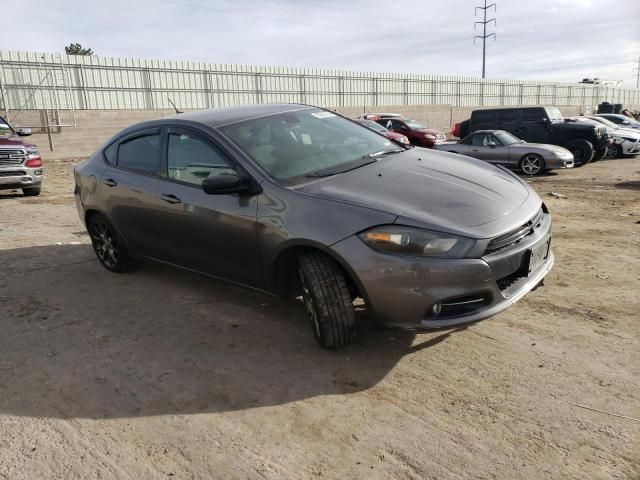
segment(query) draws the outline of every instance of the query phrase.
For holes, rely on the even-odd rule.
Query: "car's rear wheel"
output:
[[[32,187],[28,187],[22,188],[23,195],[28,196],[36,196],[40,195],[41,191],[41,187],[39,186],[36,186]]]
[[[600,148],[596,150],[593,157],[592,162],[594,162],[598,161],[606,157],[608,151],[608,147],[605,146]]]
[[[546,169],[544,160],[539,154],[530,153],[523,156],[520,162],[520,169],[527,175],[533,176],[541,173]]]
[[[605,155],[605,158],[609,159],[613,159],[622,157],[623,156],[622,151],[622,147],[619,145],[610,145],[607,149],[607,151]]]
[[[570,142],[565,146],[574,156],[574,166],[579,167],[584,165],[590,162],[593,158],[595,153],[593,145],[589,141],[582,139],[578,139]]]
[[[117,273],[121,273],[129,270],[132,265],[132,261],[126,250],[122,241],[117,234],[115,230],[105,217],[99,214],[95,214],[89,219],[88,226],[88,230],[95,253],[101,263],[107,270]]]
[[[356,334],[356,323],[353,302],[346,276],[338,264],[330,257],[320,252],[306,252],[298,255],[298,272],[303,299],[315,337],[324,348],[330,349],[344,346],[352,342]]]

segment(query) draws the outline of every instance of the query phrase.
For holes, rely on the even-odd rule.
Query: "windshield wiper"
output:
[[[393,150],[384,150],[377,152],[368,154],[363,157],[364,158],[374,158],[382,155],[400,153],[405,151],[405,149],[395,149]]]
[[[365,157],[349,163],[327,168],[311,172],[306,174],[305,177],[326,177],[335,175],[347,172],[372,163],[375,163],[377,160],[369,156],[365,156]]]

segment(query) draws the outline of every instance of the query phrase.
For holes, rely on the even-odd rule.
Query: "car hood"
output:
[[[17,136],[0,136],[0,147],[5,146],[25,147],[28,148],[36,148],[33,144],[26,142]]]
[[[517,210],[533,196],[538,200],[529,209],[532,216],[540,206],[540,200],[525,183],[507,171],[469,157],[424,149],[416,148],[383,158],[376,162],[348,172],[305,184],[295,190],[311,195],[374,208],[398,215],[396,222],[410,224],[477,237],[490,236],[525,221],[521,219],[508,219],[511,213]],[[504,219],[488,229],[483,227],[495,221]]]

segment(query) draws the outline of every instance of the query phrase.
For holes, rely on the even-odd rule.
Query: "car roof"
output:
[[[256,105],[250,105],[212,109],[204,111],[191,112],[178,114],[163,118],[162,120],[171,119],[177,119],[201,123],[213,128],[261,117],[287,112],[320,108],[302,104],[258,104]]]

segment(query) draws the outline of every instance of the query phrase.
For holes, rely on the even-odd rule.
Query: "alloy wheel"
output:
[[[526,155],[522,160],[521,164],[521,168],[525,174],[530,175],[536,175],[541,171],[543,167],[542,163],[542,159],[536,155]]]
[[[115,268],[118,263],[119,255],[119,251],[117,243],[108,225],[102,219],[97,219],[91,223],[90,236],[96,253],[101,262],[106,266],[110,268]]]

